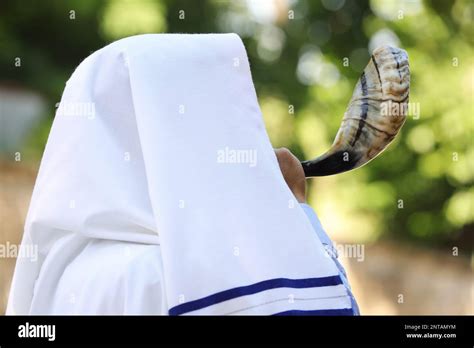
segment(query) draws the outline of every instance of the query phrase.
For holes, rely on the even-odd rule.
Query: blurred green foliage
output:
[[[381,157],[361,169],[332,177],[314,180],[310,186],[310,202],[316,206],[327,229],[344,239],[368,241],[383,237],[408,239],[429,245],[457,246],[466,252],[471,248],[474,223],[474,202],[473,85],[474,66],[473,33],[474,2],[467,0],[449,1],[385,0],[361,1],[327,0],[251,1],[130,0],[100,1],[86,0],[4,1],[0,2],[0,83],[18,85],[38,91],[48,100],[52,116],[65,82],[76,66],[90,53],[119,38],[139,33],[168,32],[180,33],[237,32],[243,39],[248,51],[254,80],[267,127],[274,146],[286,146],[301,158],[311,158],[325,151],[330,145],[337,130],[356,81],[368,60],[371,48],[380,43],[396,43],[408,51],[411,65],[411,114],[397,139]],[[27,144],[39,154],[46,140],[48,121]],[[14,57],[22,57],[22,69],[14,68]]]

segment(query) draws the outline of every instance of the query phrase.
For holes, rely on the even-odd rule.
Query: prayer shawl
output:
[[[121,266],[128,253],[107,252],[108,246],[122,242],[150,257],[152,267],[161,267],[164,314],[351,314],[351,296],[341,280],[338,268],[316,235],[309,220],[285,182],[265,129],[252,80],[246,50],[236,34],[183,35],[179,34],[155,34],[130,37],[111,44],[93,53],[78,66],[67,83],[48,140],[29,209],[22,243],[24,248],[32,245],[38,247],[38,260],[18,259],[9,300],[8,313],[27,314],[59,313],[62,309],[51,309],[58,300],[68,295],[73,303],[82,290],[68,288],[71,269],[78,280],[100,271],[103,263]],[[153,296],[135,280],[147,278],[150,270],[143,266],[127,279],[129,313],[141,313]],[[115,275],[110,271],[84,300],[93,307]],[[109,292],[110,298],[124,295]]]

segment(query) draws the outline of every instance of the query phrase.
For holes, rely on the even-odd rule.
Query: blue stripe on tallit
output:
[[[179,315],[205,308],[216,304],[243,296],[255,294],[264,291],[277,288],[310,288],[332,286],[343,284],[341,278],[338,276],[328,276],[330,277],[311,278],[297,279],[279,278],[267,280],[250,285],[238,287],[219,292],[203,298],[178,305],[169,310],[169,315]]]

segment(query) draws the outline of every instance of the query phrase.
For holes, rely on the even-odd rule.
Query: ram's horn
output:
[[[408,107],[410,76],[407,54],[404,50],[387,46],[378,48],[374,51],[355,88],[352,98],[343,118],[342,122],[332,146],[329,151],[315,159],[302,162],[306,177],[331,175],[355,169],[367,163],[384,150],[396,136],[405,121]]]

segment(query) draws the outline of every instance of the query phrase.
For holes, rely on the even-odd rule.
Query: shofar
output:
[[[346,111],[332,147],[326,153],[315,159],[302,162],[306,177],[331,175],[355,169],[369,162],[385,149],[395,137],[405,122],[408,106],[410,78],[409,66],[407,53],[402,49],[386,46],[375,49],[369,62],[356,85],[352,98]]]

